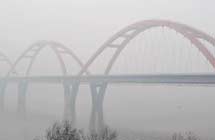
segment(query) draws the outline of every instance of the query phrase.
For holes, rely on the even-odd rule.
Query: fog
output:
[[[203,137],[214,137],[213,132],[215,128],[213,123],[214,121],[214,113],[213,106],[215,105],[213,100],[215,96],[213,93],[214,87],[191,87],[165,86],[121,85],[116,86],[110,85],[107,91],[104,104],[104,114],[106,123],[119,131],[124,131],[139,132],[150,135],[151,132],[154,135],[165,134],[170,135],[174,132],[179,132],[192,131]],[[23,139],[24,135],[28,139],[32,139],[36,136],[44,134],[44,132],[54,121],[62,119],[64,102],[63,104],[63,88],[59,85],[34,85],[36,84],[30,86],[27,97],[27,120],[23,120],[18,117],[14,118],[14,114],[16,117],[16,91],[12,92],[7,91],[6,100],[7,100],[6,109],[9,110],[9,114],[5,115],[1,122],[3,126],[1,124],[1,139],[5,139],[18,138]],[[78,126],[87,130],[89,122],[91,106],[91,99],[89,89],[87,86],[82,86],[77,99],[77,110]]]
[[[19,53],[14,52],[21,52],[31,44],[36,41],[41,40],[52,40],[59,41],[73,48],[83,48],[81,47],[92,49],[98,48],[106,39],[123,27],[140,20],[155,19],[165,19],[182,22],[202,30],[210,34],[214,34],[214,24],[213,15],[215,11],[213,7],[214,3],[212,0],[200,1],[202,0],[179,0],[181,1],[173,0],[140,0],[142,1],[134,0],[101,0],[103,1],[95,0],[88,1],[80,0],[71,0],[69,1],[65,0],[61,1],[57,0],[12,0],[2,2],[0,15],[1,19],[1,45],[4,50],[8,52],[8,55],[17,56]],[[17,57],[11,57],[15,59]]]
[[[40,40],[52,40],[63,44],[70,49],[85,63],[108,38],[121,29],[135,22],[152,19],[161,19],[179,22],[196,28],[214,37],[215,33],[214,6],[215,2],[211,0],[118,0],[93,0],[89,1],[81,0],[9,0],[0,2],[0,51],[4,52],[13,63],[30,45]],[[183,85],[164,85],[134,84],[109,84],[106,93],[104,101],[104,111],[105,123],[112,128],[116,129],[120,132],[134,132],[144,137],[151,136],[170,136],[175,132],[183,132],[192,131],[201,137],[215,139],[214,131],[215,127],[214,121],[215,115],[214,104],[215,94],[213,93],[215,86]],[[163,73],[167,74],[172,73],[210,73],[214,72],[213,68],[198,51],[197,49],[190,49],[190,43],[180,35],[168,30],[158,29],[155,31],[149,31],[130,42],[114,64],[111,74],[140,74]],[[5,112],[1,114],[0,139],[4,140],[19,139],[32,139],[45,133],[45,129],[55,122],[63,118],[64,104],[64,93],[62,84],[53,84],[33,83],[28,85],[27,96],[27,116],[25,120],[19,117],[16,112],[17,106],[17,84],[11,82],[7,87],[5,94]],[[31,75],[44,76],[62,75],[59,62],[53,51],[49,48],[45,48],[40,54],[32,68]],[[76,103],[77,117],[77,124],[78,128],[88,129],[89,122],[92,105],[89,84],[84,84],[80,86]],[[94,74],[103,74],[111,52],[94,61],[96,62],[88,69]],[[72,59],[68,57],[64,59],[65,60],[69,75],[75,75],[80,70]],[[26,66],[25,61],[16,68],[18,74],[22,75]],[[5,75],[9,68],[5,64],[1,64],[1,75]],[[215,57],[215,51],[213,46],[208,46]],[[156,46],[162,49],[157,50]]]

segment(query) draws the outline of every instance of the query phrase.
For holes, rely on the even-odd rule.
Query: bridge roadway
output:
[[[74,128],[76,124],[76,100],[80,85],[85,84],[90,86],[92,101],[91,113],[89,125],[90,131],[94,132],[104,130],[105,126],[104,116],[103,111],[103,105],[105,93],[108,85],[111,84],[156,84],[179,85],[207,85],[215,86],[215,74],[165,74],[167,75],[161,74],[155,75],[111,75],[106,76],[102,75],[86,76],[42,76],[20,77],[14,77],[0,78],[0,109],[4,111],[4,98],[5,90],[8,84],[13,83],[18,85],[17,110],[18,114],[24,117],[26,113],[27,104],[26,103],[26,97],[28,85],[33,83],[56,84],[62,84],[64,89],[64,119],[71,121]]]
[[[10,83],[16,82],[18,83],[23,80],[28,82],[29,83],[62,83],[66,81],[69,82],[77,82],[85,84],[96,83],[104,83],[104,82],[109,84],[114,83],[112,84],[121,83],[132,83],[153,84],[194,84],[207,85],[211,85],[215,84],[215,74],[148,74],[146,75],[110,75],[106,76],[102,75],[84,76],[38,76],[22,77],[20,76],[4,78],[4,77],[0,78],[0,79]]]

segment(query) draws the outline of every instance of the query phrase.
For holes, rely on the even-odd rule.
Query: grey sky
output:
[[[44,39],[48,39],[60,41],[74,47],[97,47],[116,31],[125,26],[138,20],[153,19],[157,18],[162,19],[167,19],[179,21],[201,29],[214,35],[215,30],[213,16],[215,12],[213,0],[145,0],[92,0],[88,1],[84,0],[8,0],[6,1],[1,1],[0,8],[0,15],[1,19],[0,28],[1,31],[0,36],[1,36],[0,43],[2,48],[4,48],[8,51],[12,48],[17,48],[21,51],[34,41]]]

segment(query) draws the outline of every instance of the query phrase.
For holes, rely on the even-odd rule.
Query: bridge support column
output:
[[[5,104],[4,100],[5,96],[6,82],[7,81],[4,80],[0,81],[0,112],[4,112],[4,102]]]
[[[79,87],[79,82],[75,82],[69,83],[70,82],[65,82],[63,83],[64,89],[64,120],[68,121],[73,125],[71,126],[76,127],[76,98],[78,93]]]
[[[22,81],[18,84],[18,94],[17,109],[17,113],[21,116],[25,117],[26,113],[26,96],[28,84],[27,81],[24,80]]]
[[[103,110],[103,104],[105,92],[107,87],[107,83],[103,83],[99,84],[95,83],[91,83],[93,84],[90,84],[92,100],[92,107],[91,116],[89,124],[89,128],[92,134],[93,133],[98,132],[98,133],[104,130],[105,126]]]

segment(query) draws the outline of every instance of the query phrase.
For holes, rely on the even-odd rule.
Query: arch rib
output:
[[[1,57],[0,61],[5,62],[6,62],[9,67],[9,69],[11,69],[13,64],[7,56],[2,52],[0,52],[0,57]],[[15,71],[16,70],[12,71],[15,72]]]
[[[87,62],[83,68],[79,75],[82,75],[86,69],[88,69],[92,63],[96,60],[99,55],[103,53],[109,46],[111,44],[116,40],[121,37],[125,37],[125,40],[119,46],[111,57],[110,61],[108,63],[104,72],[105,75],[108,75],[116,60],[122,51],[130,41],[140,33],[145,31],[151,28],[158,27],[166,27],[172,29],[181,34],[187,39],[191,41],[194,46],[198,48],[198,49],[210,63],[213,68],[215,69],[215,58],[202,42],[198,39],[202,39],[205,40],[210,43],[215,47],[215,39],[212,37],[203,32],[191,27],[184,24],[179,23],[165,20],[147,20],[145,21],[138,22],[136,23],[128,26],[124,28],[115,34],[102,45],[96,52]],[[131,35],[129,36],[125,34],[130,31],[134,30],[137,32]]]
[[[63,45],[57,42],[51,41],[40,41],[32,45],[20,55],[13,65],[12,66],[10,70],[7,75],[8,76],[10,76],[11,72],[15,69],[19,62],[26,57],[29,57],[30,59],[29,66],[28,64],[27,69],[25,73],[24,74],[25,76],[29,76],[33,65],[37,57],[43,48],[47,47],[48,46],[52,49],[57,57],[60,64],[63,75],[67,75],[67,71],[66,66],[62,57],[62,52],[61,52],[57,49],[60,48],[66,53],[70,55],[75,61],[79,66],[81,70],[83,66],[83,64],[79,58],[69,49]],[[27,54],[31,52],[33,52],[33,55],[30,55],[30,56]],[[87,74],[90,74],[88,73],[90,72],[86,71]]]

